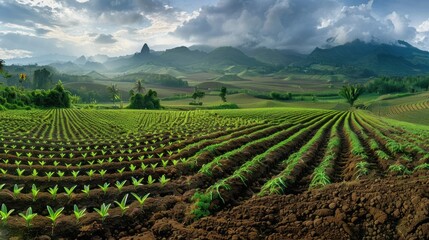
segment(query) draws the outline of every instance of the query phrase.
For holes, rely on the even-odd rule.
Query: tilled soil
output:
[[[280,195],[264,197],[254,197],[234,207],[226,208],[215,215],[203,218],[195,222],[188,224],[183,215],[187,204],[178,202],[175,207],[160,214],[153,215],[142,230],[122,239],[263,239],[411,239],[429,239],[429,178],[423,174],[419,176],[391,177],[384,179],[370,179],[332,184],[323,189],[307,191],[298,194]]]

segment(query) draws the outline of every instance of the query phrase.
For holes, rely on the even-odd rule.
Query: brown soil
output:
[[[185,206],[181,203],[177,203],[172,209],[161,214],[155,214],[149,220],[141,223],[141,231],[130,236],[122,238],[127,240],[136,239],[429,239],[429,181],[427,177],[414,177],[367,180],[333,184],[321,190],[313,190],[294,195],[271,196],[265,197],[254,197],[232,208],[223,210],[216,215],[201,219],[189,225],[184,224],[181,219],[174,216],[181,216]]]

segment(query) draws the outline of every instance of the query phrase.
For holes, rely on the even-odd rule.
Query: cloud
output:
[[[50,32],[51,30],[43,28],[36,28],[35,31],[37,35],[44,35]]]
[[[374,12],[372,0],[364,4],[347,6],[344,2],[337,0],[328,0],[324,1],[310,0],[220,0],[216,6],[206,7],[202,9],[197,17],[187,21],[175,30],[174,35],[196,44],[223,45],[241,45],[257,47],[263,46],[273,48],[289,48],[308,52],[317,46],[342,44],[358,38],[367,41],[376,40],[386,42],[400,39],[415,42],[416,29],[410,26],[410,20],[397,12],[393,12],[384,17],[379,17]]]
[[[8,49],[0,48],[0,56],[5,60],[14,58],[19,57],[21,58],[30,57],[32,56],[32,52],[20,49]]]
[[[111,44],[117,42],[116,38],[115,40],[114,37],[110,34],[100,34],[95,38],[94,42],[96,43],[103,44]]]

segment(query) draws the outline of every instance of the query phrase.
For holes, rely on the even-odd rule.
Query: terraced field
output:
[[[208,215],[215,216],[238,206],[274,195],[288,195],[301,196],[321,188],[359,180],[370,182],[376,179],[391,179],[415,176],[425,176],[429,167],[429,130],[399,127],[363,111],[344,111],[284,108],[277,109],[203,111],[170,111],[66,110],[10,111],[0,114],[0,204],[4,204],[1,215],[4,225],[1,234],[26,238],[43,235],[73,239],[91,239],[95,236],[119,238],[128,236],[139,235],[144,239],[157,238],[195,238],[195,233],[201,234],[200,230],[188,231],[192,222],[200,223],[209,218],[197,219]],[[215,239],[234,237],[221,227],[217,230],[206,226],[205,232],[217,232]],[[257,231],[257,239],[271,236],[269,232]]]

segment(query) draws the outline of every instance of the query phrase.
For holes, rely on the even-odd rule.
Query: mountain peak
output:
[[[149,54],[150,54],[150,50],[147,44],[145,43],[142,48],[140,53],[144,55]]]

